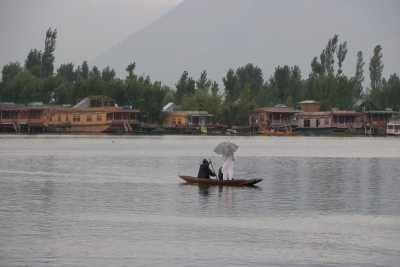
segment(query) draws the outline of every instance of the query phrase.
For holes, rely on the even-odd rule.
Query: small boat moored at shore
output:
[[[185,181],[190,184],[194,184],[218,186],[252,186],[262,181],[264,179],[259,178],[249,179],[242,179],[228,180],[208,179],[193,177],[194,176],[179,175],[179,177]]]
[[[400,120],[394,120],[396,121],[391,121],[387,123],[387,127],[386,131],[387,135],[391,135],[400,136]]]

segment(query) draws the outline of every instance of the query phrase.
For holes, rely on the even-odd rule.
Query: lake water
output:
[[[253,266],[400,266],[400,139],[359,137],[341,138],[331,137],[155,136],[122,136],[102,135],[98,136],[60,135],[0,135],[0,266]],[[221,164],[221,157],[212,152],[214,147],[224,139],[238,144],[234,176],[238,178],[264,178],[256,187],[235,188],[223,187],[202,187],[184,184],[177,174],[196,175],[202,158],[211,158],[216,170]]]

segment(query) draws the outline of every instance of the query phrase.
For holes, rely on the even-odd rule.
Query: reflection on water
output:
[[[0,136],[0,266],[210,266],[358,266],[396,266],[400,259],[400,190],[399,139],[383,138],[287,138],[229,137],[239,145],[234,176],[242,178],[265,178],[255,187],[231,187],[187,185],[178,178],[178,174],[196,175],[201,159],[210,157],[216,168],[223,161],[211,151],[224,137],[185,137],[168,136],[150,137],[128,136]]]

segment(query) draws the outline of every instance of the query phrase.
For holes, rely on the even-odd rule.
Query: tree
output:
[[[193,95],[195,92],[195,82],[189,75],[187,71],[184,71],[176,85],[176,94],[175,92],[176,99],[178,103],[176,104],[180,104],[182,100],[183,96],[188,95]]]
[[[46,33],[45,45],[45,49],[44,52],[42,56],[42,76],[44,77],[48,77],[52,75],[53,75],[54,67],[54,59],[55,61],[54,53],[56,45],[57,32],[56,28],[53,32],[50,27]]]
[[[128,72],[128,77],[126,78],[135,79],[138,77],[134,74],[135,66],[136,68],[136,63],[135,62],[130,64],[126,67],[126,71]]]
[[[290,75],[290,71],[289,67],[285,65],[286,66],[282,67],[279,66],[276,68],[274,73],[270,80],[271,85],[275,87],[275,91],[277,92],[277,102],[282,103],[284,103],[284,100],[287,98],[289,89]]]
[[[42,73],[42,53],[36,49],[34,49],[29,52],[29,53],[26,60],[25,61],[25,69],[30,71],[31,73],[37,77],[41,77]]]
[[[333,38],[329,40],[327,45],[326,46],[326,47],[322,52],[320,56],[321,62],[323,66],[324,72],[324,74],[332,76],[334,72],[334,61],[335,63],[334,56],[337,48],[338,40],[338,36],[336,33]]]
[[[264,82],[262,70],[258,67],[253,65],[254,64],[248,64],[243,67],[240,67],[236,70],[236,74],[238,78],[239,89],[238,96],[239,97],[242,93],[246,86],[250,86],[251,100],[252,101],[254,101],[258,96],[262,88]]]
[[[77,67],[76,74],[76,78],[81,78],[85,80],[87,80],[89,76],[89,69],[87,61],[83,61],[82,65]]]
[[[344,43],[340,44],[337,51],[338,65],[338,73],[336,74],[341,75],[342,73],[342,65],[348,51],[347,46],[347,42],[345,41]]]
[[[115,78],[116,74],[114,69],[112,69],[108,66],[102,70],[102,80],[107,82],[110,81]]]
[[[384,107],[392,108],[394,110],[400,110],[400,78],[396,75],[398,74],[394,73],[390,77],[387,82],[383,85],[382,89],[378,94],[379,103]]]
[[[205,70],[200,74],[200,78],[196,81],[196,84],[197,90],[201,90],[207,92],[208,92],[211,86],[211,82],[207,77],[207,73]]]
[[[74,65],[73,63],[69,63],[67,64],[61,64],[57,71],[57,75],[62,78],[66,80],[71,82],[76,80],[77,78],[77,74],[74,70]]]
[[[101,74],[97,66],[93,66],[91,72],[90,70],[89,76],[96,76],[100,77],[101,75]]]
[[[374,49],[373,55],[370,60],[369,66],[370,76],[370,84],[371,94],[372,96],[376,95],[378,91],[382,88],[383,82],[382,78],[382,74],[384,66],[382,60],[382,49],[380,45],[376,45]]]
[[[225,89],[225,101],[228,102],[234,102],[235,98],[236,100],[239,95],[238,94],[238,89],[239,88],[238,83],[238,79],[233,69],[229,69],[227,73],[226,77],[223,78],[223,81]]]
[[[363,90],[363,86],[362,84],[364,80],[364,74],[363,76],[364,71],[363,66],[364,68],[365,61],[364,63],[362,51],[359,51],[357,54],[357,58],[355,76],[354,75],[355,83],[355,89],[354,94],[355,92],[355,98],[358,99],[360,98]]]
[[[7,83],[13,81],[17,76],[19,74],[23,71],[22,66],[21,68],[20,63],[16,62],[14,63],[10,63],[6,65],[3,66],[2,73],[2,83]]]
[[[212,95],[217,95],[219,91],[219,87],[218,83],[214,81],[211,85],[211,91]]]

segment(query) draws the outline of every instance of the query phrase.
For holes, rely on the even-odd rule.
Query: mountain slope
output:
[[[336,1],[304,0],[293,1],[271,0],[186,0],[157,21],[131,36],[91,63],[101,68],[108,65],[117,71],[118,76],[126,77],[125,67],[129,64],[136,61],[136,73],[150,75],[152,81],[159,81],[173,87],[185,69],[196,81],[203,70],[207,71],[209,78],[218,82],[222,88],[222,79],[230,68],[235,69],[248,63],[252,63],[263,70],[264,78],[268,79],[278,65],[300,66],[304,78],[308,76],[312,59],[320,54],[329,39],[338,33],[340,42],[347,41],[349,51],[344,64],[344,72],[350,76],[354,73],[356,56],[357,52],[361,50],[364,54],[364,59],[367,63],[375,45],[382,44],[384,55],[395,52],[397,62],[392,64],[383,59],[386,67],[398,68],[399,56],[396,52],[400,42],[400,30],[393,25],[398,25],[399,20],[392,7],[382,7],[377,0],[375,4],[364,5],[362,0]],[[394,6],[400,7],[398,3],[388,1]],[[365,76],[369,76],[366,67]],[[394,39],[387,40],[389,35]]]

